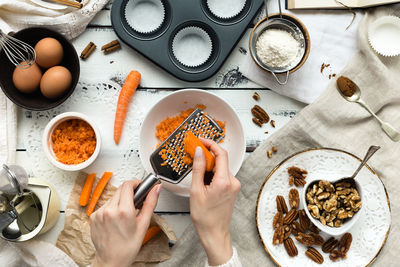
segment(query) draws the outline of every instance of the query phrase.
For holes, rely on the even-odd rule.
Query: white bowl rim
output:
[[[82,113],[76,112],[66,112],[61,114],[60,114],[53,118],[46,126],[43,133],[42,140],[42,144],[44,152],[49,161],[55,166],[63,170],[68,171],[78,171],[83,169],[87,167],[93,163],[99,154],[101,146],[101,137],[100,132],[95,123],[91,118],[86,115]],[[71,119],[80,119],[86,122],[91,126],[94,131],[96,135],[96,146],[95,150],[91,156],[85,161],[79,164],[74,165],[70,165],[64,164],[60,162],[55,158],[51,152],[50,144],[48,143],[49,137],[54,129],[58,124],[62,122]]]
[[[240,122],[239,124],[241,132],[243,133],[243,152],[240,160],[241,164],[236,167],[236,169],[232,170],[232,175],[236,175],[239,171],[242,165],[246,152],[246,142],[244,129],[239,117],[233,106],[224,99],[214,93],[211,92],[206,90],[194,88],[186,88],[188,89],[184,89],[178,90],[172,93],[167,95],[158,101],[150,108],[145,117],[142,124],[140,129],[139,138],[141,138],[144,124],[148,115],[152,112],[161,101],[165,101],[168,98],[175,96],[175,95],[190,92],[199,92],[210,95],[217,98],[227,105],[233,112],[234,115],[236,120]],[[140,153],[139,154],[143,166],[145,167],[147,158],[145,159],[143,155],[143,153]],[[142,151],[143,150],[142,146],[142,142],[140,142],[139,149],[140,152]],[[175,194],[188,197],[189,196],[183,195],[185,194],[173,193]],[[147,172],[146,167],[145,170]]]
[[[311,216],[311,215],[307,207],[306,192],[306,188],[308,188],[310,184],[321,179],[312,179],[305,184],[302,191],[302,199],[305,212],[308,217],[315,226],[323,232],[331,236],[339,236],[349,231],[354,225],[360,217],[363,210],[363,205],[361,208],[358,212],[356,212],[354,216],[342,224],[342,226],[338,227],[332,227],[325,225],[324,225],[318,220]],[[355,180],[358,191],[360,195],[361,199],[363,199],[363,195],[362,188],[361,184]]]

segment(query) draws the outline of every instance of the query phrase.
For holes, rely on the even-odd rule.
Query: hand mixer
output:
[[[150,161],[155,174],[149,174],[135,190],[134,195],[135,208],[141,208],[144,200],[154,185],[160,183],[160,180],[176,184],[180,182],[191,170],[192,166],[184,163],[184,157],[185,155],[183,141],[185,137],[185,132],[189,131],[193,132],[196,136],[207,138],[218,142],[222,140],[224,136],[224,132],[218,124],[208,115],[199,109],[195,109],[192,113],[150,156]]]
[[[6,34],[0,30],[0,50],[4,50],[5,53],[9,60],[17,67],[28,68],[35,62],[36,58],[36,54],[34,48],[28,44],[11,36]]]

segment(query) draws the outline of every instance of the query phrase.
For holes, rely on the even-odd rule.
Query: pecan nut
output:
[[[266,111],[261,107],[259,105],[255,105],[251,110],[252,115],[259,120],[262,124],[267,123],[269,122],[270,118]]]
[[[284,197],[280,195],[278,195],[277,197],[276,195],[276,200],[277,208],[278,212],[287,213],[288,211],[288,210]]]
[[[344,258],[346,255],[343,253],[337,250],[333,250],[330,254],[329,257],[332,261],[336,261],[340,259],[340,258]]]
[[[312,223],[310,222],[309,230],[314,233],[315,233],[319,234],[320,230],[317,228],[319,227],[317,227]]]
[[[294,178],[294,185],[297,187],[305,187],[303,186],[307,183],[306,182],[304,179]]]
[[[253,123],[260,127],[262,127],[262,124],[260,120],[256,118],[252,118]]]
[[[322,255],[315,249],[311,247],[309,247],[306,251],[305,253],[307,257],[308,257],[315,262],[319,264],[322,264],[324,261],[324,259]]]
[[[295,209],[291,209],[285,216],[283,219],[283,223],[286,224],[291,224],[296,218],[297,220],[298,213],[299,212]]]
[[[294,243],[292,239],[289,237],[288,239],[284,240],[284,246],[287,252],[290,257],[294,257],[298,255],[298,251],[297,248]]]
[[[299,217],[300,225],[301,225],[303,229],[308,230],[311,224],[311,222],[309,218],[307,216],[304,210],[303,208],[303,210],[299,210]]]
[[[324,244],[324,240],[319,234],[313,233],[311,231],[310,235],[314,238],[314,245],[318,246],[322,246]]]
[[[277,212],[274,217],[273,220],[273,229],[275,229],[279,227],[283,226],[283,213],[281,212]]]
[[[298,209],[300,200],[299,199],[299,193],[297,189],[294,188],[289,191],[289,204],[292,208],[297,209]]]
[[[338,249],[341,253],[345,254],[349,251],[352,241],[352,235],[349,233],[345,233],[342,237],[338,245]]]
[[[305,233],[306,232],[306,228],[305,230],[301,225],[301,224],[296,221],[293,221],[291,225],[291,227],[293,231],[296,234],[294,235],[298,235],[298,231],[299,232]]]
[[[322,247],[322,251],[325,253],[329,253],[333,251],[335,249],[339,242],[338,241],[338,240],[333,237],[330,238],[326,241],[323,243]]]
[[[283,244],[281,243],[283,243],[284,235],[284,229],[281,225],[281,227],[276,228],[274,232],[273,239],[273,245]]]
[[[301,243],[305,245],[310,246],[314,244],[314,237],[308,234],[303,233],[299,232],[298,231],[298,235],[295,236],[296,240]]]
[[[289,225],[285,225],[284,228],[284,240],[285,240],[290,237],[290,236],[292,233],[292,229]]]

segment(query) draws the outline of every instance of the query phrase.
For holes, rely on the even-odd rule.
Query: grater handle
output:
[[[137,209],[141,209],[144,201],[145,200],[147,195],[150,191],[156,184],[160,183],[160,179],[153,174],[149,174],[139,185],[134,191],[134,200],[135,208]]]

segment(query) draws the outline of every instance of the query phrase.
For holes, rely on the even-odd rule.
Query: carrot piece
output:
[[[86,214],[89,216],[92,214],[99,199],[104,189],[111,177],[113,173],[111,172],[105,172],[97,184],[95,188],[89,203],[86,210]]]
[[[161,231],[161,228],[158,226],[151,226],[147,231],[143,240],[142,245],[142,246],[152,239],[155,235]]]
[[[127,77],[121,90],[118,100],[114,126],[114,139],[116,144],[118,144],[121,137],[123,127],[124,123],[128,110],[130,102],[136,90],[139,85],[141,78],[141,74],[136,71],[131,71]]]
[[[215,163],[215,157],[191,131],[188,131],[184,139],[184,149],[187,154],[189,154],[192,159],[194,158],[196,147],[199,147],[198,146],[202,148],[204,152],[206,160],[206,171],[210,172],[211,171],[213,170]]]
[[[85,181],[85,183],[82,189],[79,201],[79,203],[81,206],[85,206],[88,204],[94,181],[95,181],[96,173],[93,173],[88,175]]]

